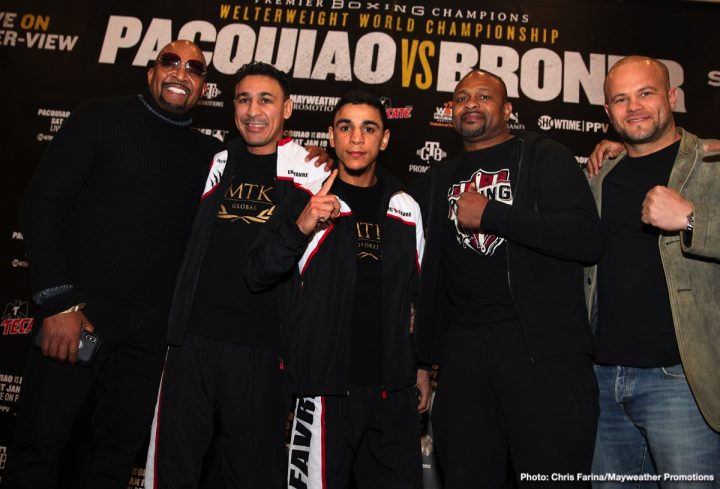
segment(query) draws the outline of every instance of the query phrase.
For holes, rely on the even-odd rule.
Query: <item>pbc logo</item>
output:
[[[416,151],[416,153],[421,159],[423,161],[427,163],[431,160],[439,162],[443,160],[447,156],[447,152],[441,149],[439,142],[431,141],[426,141],[424,146]]]
[[[479,170],[468,180],[452,185],[448,192],[449,213],[448,218],[454,222],[457,234],[457,240],[464,248],[468,248],[477,253],[489,256],[506,240],[496,235],[473,232],[459,225],[457,219],[457,201],[462,193],[470,190],[470,184],[474,183],[477,192],[491,199],[511,205],[513,201],[510,180],[509,170],[505,169],[495,172],[486,172]]]
[[[28,302],[17,300],[7,304],[4,310],[2,318],[1,328],[3,336],[12,335],[20,335],[29,334],[32,330],[33,322],[33,318],[28,317]]]

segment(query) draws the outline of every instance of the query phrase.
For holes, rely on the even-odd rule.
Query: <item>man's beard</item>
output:
[[[359,168],[355,169],[346,167],[345,171],[349,176],[356,177],[360,177],[364,175],[370,171],[373,165],[369,165],[363,168]]]
[[[656,141],[665,131],[671,124],[671,119],[668,118],[664,121],[653,121],[652,127],[646,132],[639,135],[635,135],[626,130],[616,127],[615,128],[623,142],[626,142],[632,144],[644,144]]]
[[[159,97],[158,105],[169,112],[178,113],[182,114],[188,112],[187,101],[179,104],[172,103],[168,101],[162,96]]]
[[[456,131],[463,139],[470,140],[481,137],[486,133],[487,127],[483,124],[473,128],[465,128],[460,124],[454,128]]]

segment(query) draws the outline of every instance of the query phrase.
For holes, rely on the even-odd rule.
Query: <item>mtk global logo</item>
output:
[[[581,132],[588,132],[599,133],[597,132],[607,133],[609,127],[609,123],[590,121],[564,119],[554,118],[548,115],[543,115],[539,117],[537,124],[539,128],[543,130],[548,130],[552,129],[561,130]]]

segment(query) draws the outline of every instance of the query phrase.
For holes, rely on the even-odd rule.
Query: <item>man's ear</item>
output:
[[[334,134],[333,127],[331,126],[329,126],[328,131],[329,139],[329,143],[332,148],[335,148],[334,138]]]
[[[668,95],[670,105],[673,112],[675,111],[677,99],[677,87],[674,87],[669,90]]]
[[[503,111],[504,117],[505,122],[509,122],[510,116],[512,112],[512,105],[510,101],[504,103],[503,107]]]
[[[380,147],[380,151],[385,150],[389,143],[390,135],[390,130],[385,128],[384,132]]]
[[[289,119],[291,115],[293,110],[294,104],[293,99],[289,98],[283,102],[283,116],[285,120]]]

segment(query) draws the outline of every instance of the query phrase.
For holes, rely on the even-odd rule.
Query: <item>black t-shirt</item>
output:
[[[356,260],[357,268],[354,294],[349,371],[349,383],[355,385],[382,385],[382,351],[383,347],[382,334],[382,287],[381,245],[383,214],[382,203],[383,189],[380,181],[370,187],[357,187],[338,180],[337,183],[346,198],[356,222],[357,243]]]
[[[277,291],[273,289],[259,293],[254,293],[250,291],[243,277],[246,264],[246,253],[260,230],[273,213],[276,204],[274,197],[276,166],[276,154],[257,156],[246,153],[242,157],[230,184],[220,202],[208,247],[200,273],[191,316],[187,331],[211,338],[241,344],[260,346],[274,346],[279,344],[279,319],[277,303]]]
[[[679,146],[679,142],[652,154],[637,158],[625,157],[603,180],[601,220],[606,230],[607,239],[605,251],[598,267],[598,329],[596,333],[596,360],[605,364],[644,367],[670,366],[680,363],[667,287],[657,243],[662,230],[643,223],[640,219],[642,204],[647,192],[656,185],[667,185]]]
[[[474,181],[478,192],[491,199],[511,205],[513,200],[512,180],[516,177],[518,170],[517,140],[513,139],[487,149],[464,153],[455,183],[448,190],[448,217],[444,234],[442,258],[446,288],[452,306],[450,322],[473,324],[494,324],[517,320],[517,316],[512,300],[508,276],[506,243],[503,237],[464,229],[457,224],[455,204],[461,193]]]

